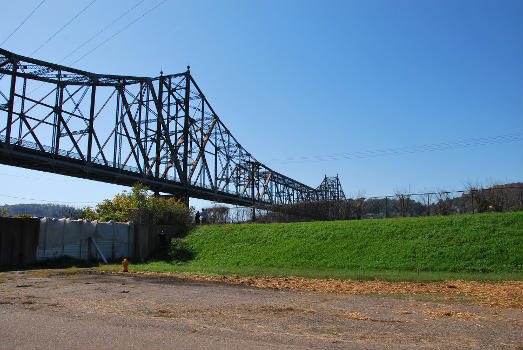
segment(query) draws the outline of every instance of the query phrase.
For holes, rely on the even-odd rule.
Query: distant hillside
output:
[[[30,215],[38,217],[52,217],[56,218],[69,217],[73,218],[77,217],[80,212],[80,210],[71,206],[62,205],[56,204],[17,204],[13,205],[6,205],[0,206],[0,213],[3,213],[3,208],[7,208],[7,216],[12,216],[24,214]]]

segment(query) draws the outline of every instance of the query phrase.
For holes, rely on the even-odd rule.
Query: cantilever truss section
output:
[[[137,182],[145,184],[155,191],[169,193],[188,201],[189,196],[234,204],[263,206],[339,198],[336,188],[326,183],[315,189],[271,169],[258,161],[242,147],[220,119],[191,75],[188,67],[186,72],[152,78],[96,74],[22,56],[0,49],[0,163],[123,185],[131,185]]]
[[[319,196],[322,200],[330,200],[335,201],[346,200],[346,198],[339,179],[338,175],[335,177],[329,177],[325,176],[321,184],[317,187],[316,191],[318,192]]]

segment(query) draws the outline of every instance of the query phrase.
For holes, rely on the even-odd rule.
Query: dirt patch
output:
[[[75,278],[79,274],[89,273],[91,271],[87,269],[77,268],[68,268],[66,269],[44,269],[28,270],[23,272],[23,274],[28,276],[46,278],[50,277],[65,278]]]
[[[153,314],[154,317],[158,317],[173,318],[177,317],[175,313],[171,311],[163,309],[160,309],[153,313]]]
[[[340,316],[345,317],[350,319],[359,320],[368,320],[372,319],[370,317],[360,313],[361,312],[354,311],[343,314]]]
[[[439,318],[454,317],[460,319],[478,319],[481,317],[480,316],[470,312],[457,312],[453,310],[439,310],[435,311],[429,310],[430,311],[425,311],[425,313],[431,316]]]
[[[407,294],[413,291],[408,285],[400,283],[338,281],[334,280],[309,280],[294,278],[259,278],[217,277],[142,273],[101,273],[94,270],[84,270],[77,272],[59,272],[36,274],[13,273],[5,275],[6,282],[0,284],[0,312],[2,345],[9,348],[20,349],[41,347],[50,348],[172,348],[174,344],[183,344],[187,347],[206,349],[210,348],[305,349],[345,348],[361,349],[378,348],[397,349],[410,348],[423,349],[446,348],[475,349],[483,348],[502,349],[514,349],[522,343],[521,329],[523,322],[522,309],[497,307],[471,304],[460,281],[446,282],[454,287],[446,288],[444,282],[437,287],[427,283],[415,285],[417,294]],[[422,294],[420,287],[440,292],[444,288],[451,292],[452,303],[447,303],[445,294]],[[56,333],[75,334],[74,338],[65,336],[57,346]]]
[[[214,282],[223,282],[231,284],[283,290],[293,290],[342,294],[365,295],[432,295],[451,301],[455,298],[467,297],[478,300],[480,304],[488,306],[508,308],[516,308],[523,309],[523,281],[484,282],[463,280],[427,283],[373,281],[349,281],[330,279],[306,279],[294,277],[283,278],[279,277],[267,277],[211,276],[165,273],[132,271],[127,274],[133,275],[154,276],[190,280]],[[112,274],[126,274],[122,272],[113,271]]]

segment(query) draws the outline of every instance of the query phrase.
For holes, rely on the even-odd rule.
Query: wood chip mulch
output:
[[[373,281],[356,281],[329,279],[307,279],[295,277],[250,277],[228,276],[212,276],[153,272],[131,271],[128,274],[135,275],[166,277],[188,280],[219,282],[263,288],[317,292],[363,295],[436,295],[443,296],[449,299],[463,297],[476,299],[483,305],[494,307],[523,309],[523,281],[482,282],[478,281],[466,281],[460,280],[440,282],[390,282],[377,280]],[[111,273],[126,274],[120,271]]]

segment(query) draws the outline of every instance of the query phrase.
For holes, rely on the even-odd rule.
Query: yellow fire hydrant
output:
[[[129,263],[127,259],[125,257],[122,262],[123,268],[123,272],[128,272],[128,267]]]

